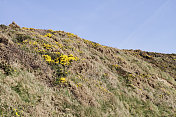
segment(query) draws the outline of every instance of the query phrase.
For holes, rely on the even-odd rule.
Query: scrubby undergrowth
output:
[[[73,117],[137,117],[175,117],[176,115],[176,54],[165,54],[149,52],[145,52],[140,50],[122,50],[100,45],[100,44],[83,39],[74,34],[62,31],[45,30],[21,27],[14,23],[13,23],[8,26],[0,25],[0,115],[3,117],[15,116],[36,117],[60,117],[64,116]]]

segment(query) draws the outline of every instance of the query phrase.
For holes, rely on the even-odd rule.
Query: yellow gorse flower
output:
[[[53,61],[49,55],[43,55],[43,57],[44,57],[46,61],[50,63],[50,62],[54,62]]]
[[[38,44],[35,40],[33,43],[33,45],[37,45]]]
[[[52,45],[44,43],[43,46],[44,48],[49,49],[53,46]]]
[[[64,46],[58,42],[55,42],[59,48],[62,48]]]
[[[44,37],[48,37],[51,38],[52,36],[52,34],[50,33],[46,33],[48,34],[44,35]]]
[[[61,77],[59,81],[62,83],[66,82],[66,78],[62,77]]]
[[[77,57],[74,57],[71,53],[69,56],[65,55],[61,55],[59,59],[60,60],[60,64],[65,65],[69,65],[71,61],[77,61]]]
[[[55,32],[51,29],[49,29],[50,32]]]
[[[19,116],[20,116],[17,111],[17,109],[13,109],[16,115]]]
[[[66,32],[68,33],[66,33],[68,37],[78,37],[78,36],[72,33]]]
[[[51,62],[55,63],[59,63],[65,66],[66,65],[70,65],[71,61],[77,61],[78,59],[79,58],[75,57],[71,54],[69,56],[65,55],[61,55],[61,56],[57,58],[52,60],[52,58],[48,55],[42,55],[45,59],[46,61],[50,63]],[[57,54],[61,54],[58,52],[53,52],[53,53]]]
[[[29,42],[28,41],[28,40],[24,40],[23,43]]]

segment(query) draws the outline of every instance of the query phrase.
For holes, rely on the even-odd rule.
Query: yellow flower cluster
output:
[[[59,79],[59,82],[63,83],[66,82],[66,78],[62,77]]]
[[[143,74],[138,75],[142,78],[150,78],[151,76],[152,75],[144,74]]]
[[[29,40],[24,40],[23,43],[27,43],[28,41]]]
[[[49,49],[53,46],[52,45],[44,43],[43,46],[44,48]]]
[[[77,61],[78,59],[79,58],[75,57],[71,54],[69,56],[65,55],[61,55],[59,59],[60,63],[60,64],[65,65],[69,65],[71,61]]]
[[[133,74],[129,73],[131,74],[128,74],[129,77],[134,77]]]
[[[62,48],[64,46],[58,42],[54,42],[60,47],[58,48]]]
[[[15,114],[16,114],[16,116],[22,116],[20,114],[22,114],[23,112],[22,110],[21,111],[10,106]],[[3,117],[6,116],[3,113],[0,116],[3,116]],[[4,116],[3,115],[4,115]]]
[[[69,38],[72,37],[76,37],[77,39],[78,36],[72,33],[66,32],[68,33],[66,33]]]
[[[48,30],[51,32],[56,32],[51,29]]]
[[[99,44],[85,39],[83,39],[85,43],[93,46],[93,47],[102,46]]]
[[[23,27],[22,28],[22,29],[27,30],[29,28]]]
[[[17,109],[13,109],[16,115],[19,116],[20,116],[17,111]]]
[[[33,45],[37,45],[38,44],[35,40],[33,43]]]
[[[146,55],[147,58],[152,58],[152,56]]]
[[[54,62],[54,59],[53,61],[49,55],[42,55],[45,59],[46,61],[50,63],[50,62]]]
[[[23,44],[25,43],[29,43],[31,45],[35,45],[39,44],[35,41],[31,41],[25,40],[24,39]]]
[[[120,67],[119,65],[115,64],[116,65],[112,65],[115,69],[116,67],[116,69]]]
[[[77,48],[77,52],[79,52],[81,54],[84,52],[82,51],[78,49]]]
[[[34,49],[39,51],[36,52],[40,52],[45,53],[47,52],[44,50],[38,50],[38,48]]]
[[[64,33],[66,32],[62,31],[58,30],[60,31],[54,31],[56,32],[62,34],[60,33]]]
[[[61,56],[53,60],[52,59],[49,55],[42,55],[45,59],[47,62],[52,63],[59,63],[65,66],[66,65],[70,65],[71,61],[77,61],[78,59],[79,58],[75,57],[71,54],[69,56],[65,55],[61,55]],[[59,52],[55,52],[57,54],[61,54]]]
[[[78,87],[82,87],[82,84],[81,83],[77,83],[76,86]]]
[[[51,38],[52,36],[52,34],[50,33],[46,33],[48,34],[44,35],[44,37],[48,37]]]
[[[52,48],[58,49],[59,48],[63,48],[63,45],[58,42],[55,41],[55,44],[51,45],[53,44],[48,44],[43,42],[41,43],[36,42],[38,41],[34,41],[28,40],[27,39],[23,41],[23,44],[36,45],[36,46],[40,45],[41,46],[45,49],[49,49],[48,50]],[[20,46],[20,43],[19,44]],[[35,50],[36,50],[36,49],[35,48]]]

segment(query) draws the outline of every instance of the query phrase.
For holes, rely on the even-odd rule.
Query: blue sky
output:
[[[63,30],[67,32],[71,32],[76,34],[81,37],[101,44],[122,49],[140,49],[146,51],[158,52],[167,53],[176,53],[176,0],[0,0],[0,24],[4,24],[7,25],[14,21],[22,27],[29,27],[43,29]]]

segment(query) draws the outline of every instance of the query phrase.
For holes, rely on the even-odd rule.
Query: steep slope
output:
[[[122,50],[100,45],[100,44],[83,39],[74,34],[62,31],[45,30],[29,28],[21,28],[14,22],[8,26],[0,25],[0,114],[4,117],[14,116],[37,117],[60,117],[64,116],[73,117],[137,117],[154,117],[165,116],[172,117],[176,116],[176,54],[167,54],[147,52],[139,50]]]

